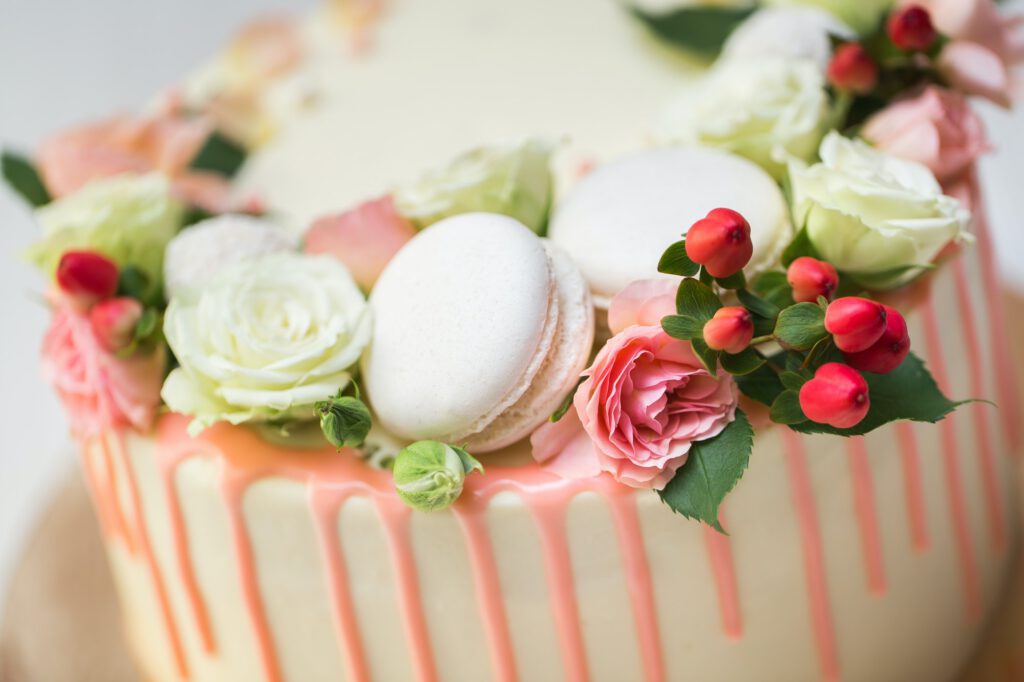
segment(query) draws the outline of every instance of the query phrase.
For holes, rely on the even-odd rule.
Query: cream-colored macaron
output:
[[[738,211],[750,222],[754,251],[748,269],[753,272],[772,265],[792,236],[789,212],[780,188],[766,172],[747,160],[722,151],[700,147],[679,147],[648,150],[605,165],[582,178],[557,206],[548,232],[551,240],[566,250],[579,266],[590,285],[597,306],[605,308],[610,299],[633,280],[663,277],[656,270],[662,253],[694,223],[714,208],[725,207]]]
[[[370,298],[374,319],[374,338],[363,363],[363,383],[378,422],[392,433],[411,440],[432,439],[466,446],[473,452],[493,451],[522,439],[548,418],[572,389],[587,361],[593,340],[593,311],[587,286],[579,270],[561,250],[541,239],[516,220],[495,214],[471,213],[444,219],[420,233],[398,252],[378,279]]]

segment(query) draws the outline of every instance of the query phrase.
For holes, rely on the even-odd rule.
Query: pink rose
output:
[[[615,335],[631,325],[659,326],[662,318],[676,313],[675,297],[680,282],[676,279],[650,279],[634,281],[613,297],[609,305],[608,314],[608,326]]]
[[[981,44],[965,41],[951,41],[941,52],[936,65],[939,71],[952,87],[966,94],[987,99],[1000,106],[1009,107],[1012,103],[1015,87],[1008,65],[1001,60],[998,54]]]
[[[83,437],[93,436],[107,428],[126,426],[142,429],[149,428],[159,404],[165,361],[163,349],[147,354],[137,353],[127,358],[120,358],[104,350],[94,332],[89,316],[64,306],[59,306],[43,341],[42,364],[44,377],[53,385],[64,405],[74,434]]]
[[[896,156],[919,162],[927,166],[943,184],[956,178],[973,165],[988,148],[983,124],[962,95],[930,85],[914,97],[898,100],[870,118],[862,131],[863,136],[878,147]]]
[[[687,342],[669,337],[659,326],[631,326],[610,339],[599,353],[574,397],[574,408],[560,422],[543,426],[533,435],[534,457],[561,475],[570,477],[591,476],[598,471],[608,472],[618,481],[634,487],[662,489],[686,461],[692,443],[717,436],[734,418],[739,393],[732,379],[725,372],[714,378],[701,365]],[[580,427],[589,441],[589,448],[580,433]]]
[[[315,220],[305,234],[305,252],[315,254],[326,253],[332,255],[346,265],[359,285],[368,290],[397,251],[415,235],[415,230],[410,223],[396,212],[391,196],[387,196],[361,204],[345,213],[327,215]]]

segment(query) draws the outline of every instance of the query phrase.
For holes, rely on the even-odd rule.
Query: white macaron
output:
[[[397,253],[375,284],[370,300],[374,316],[374,338],[363,363],[363,382],[378,422],[396,435],[413,440],[432,439],[466,446],[473,452],[493,451],[522,439],[544,422],[573,388],[588,359],[593,339],[593,310],[587,286],[579,270],[567,256],[514,219],[495,214],[471,213],[442,220],[421,232]]]
[[[793,234],[787,205],[778,184],[758,166],[735,155],[704,147],[676,147],[648,150],[602,166],[582,178],[558,204],[549,229],[549,238],[568,252],[581,269],[599,307],[606,307],[609,300],[633,280],[666,277],[657,273],[657,265],[665,249],[680,238],[691,225],[715,208],[724,207],[739,211],[750,223],[754,252],[747,269],[752,272],[772,265]]]

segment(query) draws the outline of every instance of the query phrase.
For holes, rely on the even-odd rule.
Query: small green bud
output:
[[[327,400],[316,402],[315,407],[320,417],[321,428],[328,441],[337,448],[349,447],[353,448],[362,445],[372,425],[372,421],[368,408],[359,398],[350,396],[339,396]]]
[[[461,495],[465,476],[475,470],[483,472],[483,466],[464,449],[434,441],[418,441],[401,450],[396,457],[393,470],[393,477],[398,495],[407,505],[419,511],[433,511],[447,508]]]

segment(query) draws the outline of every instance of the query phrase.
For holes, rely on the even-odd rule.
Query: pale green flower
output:
[[[442,167],[427,172],[416,183],[398,188],[393,195],[397,211],[421,229],[444,218],[463,213],[478,212],[498,213],[515,218],[538,234],[545,230],[552,192],[552,182],[549,164],[554,147],[550,142],[532,139],[520,143],[482,147],[466,152]]]
[[[952,241],[971,239],[966,231],[971,217],[958,200],[945,195],[932,173],[923,165],[891,156],[858,140],[850,140],[833,131],[823,141],[820,151],[821,162],[809,167],[795,163],[790,169],[794,218],[797,226],[803,226],[818,255],[864,286],[875,289],[893,288],[910,280],[931,264],[943,248]]]
[[[895,4],[895,0],[765,0],[765,4],[771,6],[792,6],[807,5],[821,8],[832,14],[851,27],[860,35],[865,35],[874,31],[879,25],[883,17]]]
[[[396,457],[393,470],[394,483],[399,497],[409,506],[419,511],[433,511],[447,508],[461,495],[465,476],[475,470],[482,472],[484,467],[464,449],[433,441],[419,441],[402,449]]]
[[[76,192],[52,202],[36,211],[36,217],[43,230],[43,239],[32,246],[28,253],[31,260],[49,275],[53,275],[63,253],[74,248],[100,252],[122,266],[132,265],[145,272],[154,288],[161,282],[164,248],[181,226],[184,206],[172,196],[168,181],[159,174],[143,175],[121,175],[92,182]]]
[[[338,392],[351,381],[350,369],[357,363],[372,334],[371,314],[366,300],[343,265],[331,257],[282,252],[232,264],[200,290],[173,297],[165,314],[164,334],[180,365],[166,379],[161,396],[172,410],[195,417],[190,427],[194,432],[220,420],[236,424],[252,420],[313,417],[312,405]]]

